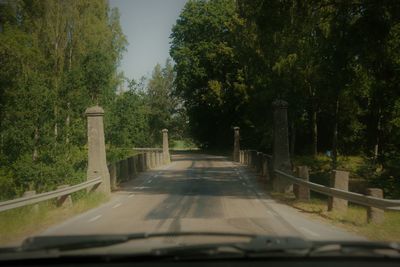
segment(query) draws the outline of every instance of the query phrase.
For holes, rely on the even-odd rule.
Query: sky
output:
[[[125,74],[126,78],[138,80],[142,76],[150,76],[154,67],[157,63],[164,64],[169,55],[170,39],[171,30],[176,21],[179,16],[180,12],[187,0],[109,0],[111,7],[118,7],[121,16],[120,20],[123,32],[126,36],[129,43],[127,47],[127,51],[124,53],[120,68]]]

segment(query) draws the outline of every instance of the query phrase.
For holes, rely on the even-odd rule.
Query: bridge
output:
[[[348,201],[367,206],[369,218],[375,223],[383,219],[383,209],[399,209],[400,200],[385,200],[375,194],[378,190],[372,190],[369,196],[354,193],[346,191],[346,172],[334,171],[332,177],[332,188],[308,182],[308,169],[303,166],[298,167],[297,176],[293,173],[288,151],[287,108],[285,102],[277,101],[274,106],[274,126],[273,155],[268,155],[252,150],[241,150],[239,128],[234,126],[234,145],[232,157],[227,157],[203,154],[196,151],[170,151],[168,143],[168,129],[162,130],[163,140],[163,148],[136,148],[137,154],[122,161],[107,165],[106,158],[103,122],[104,111],[98,106],[87,109],[86,113],[88,121],[88,160],[87,181],[78,185],[61,187],[56,191],[39,194],[28,194],[21,198],[0,203],[0,211],[36,203],[45,200],[57,197],[61,205],[68,203],[68,194],[84,189],[91,191],[99,191],[111,196],[107,203],[36,234],[43,235],[103,234],[138,232],[217,231],[289,236],[297,236],[313,240],[353,240],[362,238],[330,224],[316,219],[289,206],[275,201],[266,191],[268,185],[278,192],[294,192],[297,198],[308,201],[311,189],[329,196],[328,207],[332,209],[346,209]]]

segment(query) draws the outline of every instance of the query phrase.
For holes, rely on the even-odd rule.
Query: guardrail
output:
[[[279,170],[274,170],[275,173],[289,180],[293,183],[307,188],[313,191],[329,196],[343,199],[364,206],[374,207],[376,208],[392,210],[400,210],[400,200],[394,200],[378,198],[365,195],[343,190],[325,186],[320,184],[313,183],[291,175]]]
[[[110,182],[111,190],[115,190],[118,189],[118,183],[128,181],[136,177],[139,173],[144,171],[153,169],[165,164],[164,154],[162,148],[132,148],[132,150],[140,153],[134,155],[122,160],[108,164],[109,174],[110,172]]]
[[[52,191],[33,195],[19,198],[2,202],[0,202],[0,212],[16,208],[34,204],[51,199],[63,197],[75,192],[91,187],[99,185],[102,181],[101,177],[93,179],[76,185],[66,187]]]
[[[298,177],[280,170],[273,169],[272,156],[253,150],[239,150],[239,162],[252,168],[267,180],[270,180],[272,176],[275,179],[286,179],[293,185],[293,192],[297,198],[306,201],[310,199],[310,190],[328,196],[328,211],[336,210],[344,212],[347,208],[347,201],[367,207],[367,218],[368,222],[382,223],[383,219],[383,210],[400,210],[400,200],[383,199],[382,190],[377,188],[367,188],[368,195],[348,191],[348,173],[341,171],[334,171],[334,175],[331,178],[331,183],[335,187],[330,187],[315,183],[309,181],[307,166],[298,166]],[[341,173],[337,177],[336,173]]]

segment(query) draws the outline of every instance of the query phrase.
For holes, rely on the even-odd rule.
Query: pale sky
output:
[[[120,68],[124,72],[126,77],[130,79],[134,78],[137,80],[142,76],[150,76],[153,69],[157,63],[164,64],[169,55],[170,39],[171,29],[179,16],[180,12],[187,0],[109,0],[111,7],[118,7],[120,12],[121,18],[120,20],[123,32],[126,36],[129,43],[127,47],[127,52],[124,53]]]

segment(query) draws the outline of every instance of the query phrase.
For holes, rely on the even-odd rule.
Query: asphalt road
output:
[[[262,184],[257,179],[248,169],[223,157],[197,154],[175,154],[171,164],[141,174],[133,180],[122,185],[120,191],[114,193],[109,202],[97,208],[72,218],[41,233],[42,235],[98,234],[144,232],[185,231],[214,231],[256,233],[261,234],[287,236],[298,236],[313,240],[346,240],[363,239],[344,230],[323,222],[286,205],[277,203],[266,194]]]

